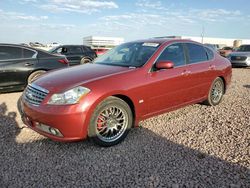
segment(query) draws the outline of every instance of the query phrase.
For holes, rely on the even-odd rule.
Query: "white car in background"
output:
[[[62,45],[60,43],[54,42],[52,43],[47,44],[47,47],[52,48]]]

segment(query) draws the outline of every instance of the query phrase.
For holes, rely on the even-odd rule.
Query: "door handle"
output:
[[[181,74],[181,75],[186,76],[191,74],[191,71],[184,70]]]
[[[215,65],[210,65],[209,68],[210,70],[214,70],[215,69]]]
[[[25,66],[31,66],[35,64],[29,63],[25,63]]]

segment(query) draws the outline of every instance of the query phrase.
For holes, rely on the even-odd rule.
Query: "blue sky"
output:
[[[250,0],[145,0],[55,0],[0,0],[0,42],[11,43],[17,43],[35,41],[46,43],[55,42],[73,44],[81,44],[83,37],[92,35],[97,36],[123,37],[127,41],[158,36],[176,35],[193,36],[200,36],[202,31],[202,27],[204,27],[206,37],[218,37],[239,39],[242,38],[250,39]]]

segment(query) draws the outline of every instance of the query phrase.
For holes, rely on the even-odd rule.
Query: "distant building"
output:
[[[189,39],[198,42],[202,43],[217,44],[221,47],[228,46],[237,47],[242,44],[250,44],[250,39],[236,39],[220,38],[202,37],[184,36],[164,36],[162,37],[154,37],[157,38],[167,38],[184,39]]]
[[[124,43],[124,39],[123,38],[111,37],[106,37],[92,36],[88,36],[83,38],[83,44],[89,46],[96,51],[97,55],[100,55],[104,53],[108,50],[114,47],[123,43]]]

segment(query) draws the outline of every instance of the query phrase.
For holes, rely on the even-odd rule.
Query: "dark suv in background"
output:
[[[66,57],[61,55],[57,55],[51,54],[45,51],[32,48],[20,45],[6,44],[0,44],[0,92],[4,92],[13,91],[23,90],[26,85],[34,80],[39,76],[50,70],[59,68],[68,67],[68,61]]]
[[[69,65],[71,66],[76,65],[88,63],[95,59],[97,56],[94,50],[93,51],[90,47],[83,45],[63,45],[56,47],[49,50],[50,53],[57,54],[61,54],[66,56],[69,61]]]

